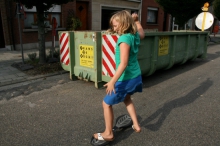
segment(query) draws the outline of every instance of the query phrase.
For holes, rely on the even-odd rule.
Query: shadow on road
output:
[[[109,144],[113,145],[117,145],[115,144],[119,143],[125,139],[129,138],[131,134],[135,132],[131,127],[129,128],[128,129],[117,132],[114,134],[115,140]],[[141,121],[142,119],[139,115],[138,117],[138,121]]]
[[[141,126],[146,128],[152,131],[156,131],[159,130],[165,120],[170,113],[170,112],[176,108],[178,108],[192,103],[208,90],[212,85],[213,83],[214,82],[209,79],[208,78],[205,82],[201,83],[201,85],[190,92],[187,95],[176,99],[164,104],[162,108],[158,109],[158,110],[143,121],[141,122]],[[154,119],[158,119],[159,120],[154,123],[150,123],[150,122],[156,120]]]

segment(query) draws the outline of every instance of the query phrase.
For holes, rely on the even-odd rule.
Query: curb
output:
[[[29,77],[25,79],[21,79],[12,81],[8,81],[6,82],[0,83],[0,87],[7,86],[7,85],[11,85],[24,82],[29,81],[35,80],[48,77],[52,76],[59,75],[67,73],[69,73],[69,71],[62,70],[64,71],[60,71],[53,73],[46,74],[44,75],[40,75]]]
[[[219,36],[213,37],[215,36],[209,36],[208,46],[209,45],[215,45],[220,44],[220,37]]]

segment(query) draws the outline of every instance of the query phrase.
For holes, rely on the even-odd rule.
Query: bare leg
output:
[[[137,132],[140,132],[141,130],[141,128],[138,122],[135,108],[133,103],[131,99],[131,95],[127,95],[124,101],[125,104],[128,112],[133,122],[133,125]]]
[[[112,139],[113,137],[113,130],[112,132],[113,124],[113,118],[114,120],[113,110],[112,106],[107,104],[103,101],[102,105],[103,104],[104,117],[105,121],[105,127],[106,127],[104,132],[102,133],[101,134],[104,139]],[[98,139],[96,138],[98,137],[97,134],[94,134],[94,138]]]

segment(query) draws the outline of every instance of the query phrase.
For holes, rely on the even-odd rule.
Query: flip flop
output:
[[[97,140],[96,137],[95,139],[93,135],[90,142],[91,145],[96,146],[105,146],[109,144],[110,142],[111,141]]]
[[[107,142],[112,141],[114,140],[114,136],[113,138],[102,138],[104,137],[100,134],[102,133],[98,133],[97,132],[98,136],[97,140],[102,141],[109,141]],[[96,139],[94,136],[93,137]]]
[[[135,125],[132,125],[132,129],[137,133],[140,133],[141,131],[142,130],[138,131],[136,130],[134,126]]]

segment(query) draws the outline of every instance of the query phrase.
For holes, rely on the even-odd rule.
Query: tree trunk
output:
[[[45,35],[44,20],[44,12],[41,8],[40,10],[41,7],[40,6],[36,6],[37,11],[37,15],[38,31],[38,35],[39,51],[39,64],[43,64],[46,63],[46,57],[45,42]]]

